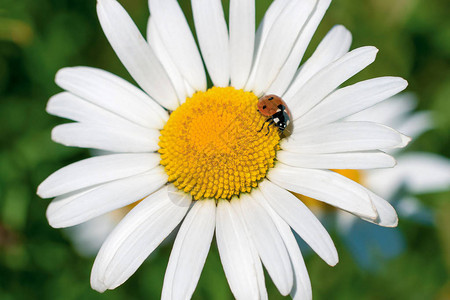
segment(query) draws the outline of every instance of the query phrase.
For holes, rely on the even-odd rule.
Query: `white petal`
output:
[[[342,25],[337,25],[332,28],[321,42],[313,54],[302,66],[293,82],[289,88],[293,90],[298,90],[310,79],[321,70],[328,65],[344,55],[349,51],[352,39],[351,33]],[[285,90],[273,90],[272,92],[273,87],[271,87],[270,92],[279,95],[284,94]]]
[[[399,164],[398,167],[402,170],[404,183],[407,185],[407,189],[413,193],[427,193],[441,191],[445,191],[450,189],[450,160],[442,156],[430,153],[411,152],[398,157]]]
[[[395,159],[391,156],[381,151],[359,152],[337,153],[321,153],[317,154],[311,153],[297,153],[285,151],[277,151],[277,160],[283,163],[294,167],[318,169],[370,169],[394,167],[396,163]]]
[[[268,300],[268,295],[265,282],[265,276],[262,264],[258,253],[253,243],[250,243],[250,246],[255,266],[259,292],[258,300]],[[250,238],[248,234],[248,229],[247,231],[247,236],[248,240]]]
[[[186,97],[189,96],[186,91],[185,84],[185,80],[179,71],[177,67],[174,62],[170,56],[168,51],[165,46],[158,30],[155,23],[154,18],[150,17],[148,22],[147,29],[147,40],[150,45],[158,58],[165,69],[174,87],[178,97],[180,104],[184,102]]]
[[[252,252],[249,240],[245,230],[244,224],[227,200],[219,200],[217,208],[216,223],[216,238],[221,261],[229,284],[235,298],[239,300],[255,299],[259,299],[258,272],[258,262]]]
[[[128,205],[140,200],[154,192],[167,182],[168,178],[162,167],[158,167],[146,173],[125,178],[106,183],[92,188],[86,191],[77,192],[76,194],[68,194],[57,197],[51,202],[47,210],[47,217],[50,225],[55,228],[70,227],[84,222],[100,215]]]
[[[261,95],[268,89],[280,71],[293,48],[300,31],[307,20],[315,5],[315,0],[303,0],[301,1],[290,1],[284,8],[271,28],[263,44],[261,44],[262,49],[255,61],[251,77],[251,81],[253,81],[253,86],[247,85],[246,90],[250,89],[254,91],[256,95]],[[252,80],[253,75],[255,80]]]
[[[396,77],[381,77],[360,82],[340,89],[331,94],[315,107],[296,122],[293,124],[297,128],[304,128],[312,126],[318,126],[336,121],[346,117],[367,108],[396,94],[406,88],[407,83],[404,79]]]
[[[260,188],[266,201],[270,204],[271,208],[289,224],[299,235],[324,261],[333,266],[338,263],[338,257],[336,249],[331,238],[326,230],[310,210],[297,198],[292,194],[284,189],[268,181],[264,181],[260,183]]]
[[[271,217],[276,226],[289,254],[294,273],[294,284],[290,294],[294,300],[312,299],[312,291],[311,284],[307,270],[299,247],[290,227],[272,208],[265,198],[260,204],[263,206]]]
[[[255,48],[253,61],[255,66],[256,61],[261,55],[262,49],[263,51],[263,46],[272,27],[276,22],[279,18],[280,14],[289,2],[291,0],[276,0],[278,1],[273,1],[265,13],[264,17],[260,23],[257,31],[255,37]],[[254,76],[247,81],[247,86],[254,86]]]
[[[265,277],[262,263],[259,255],[254,243],[250,242],[248,244],[251,252],[257,279],[258,286],[259,292],[258,300],[268,300],[268,296],[265,281]],[[241,221],[243,225],[243,229],[246,236],[247,241],[252,241],[251,240],[250,233],[245,223],[243,215],[240,209],[239,210],[236,206],[232,207],[234,212],[238,217]]]
[[[203,66],[202,60],[196,44],[185,17],[176,0],[149,0],[149,4],[151,15],[154,20],[161,38],[167,50],[175,65],[188,83],[197,91],[202,91],[206,90],[206,75]]]
[[[150,128],[162,128],[168,119],[168,114],[162,107],[142,91],[128,82],[117,76],[108,72],[98,69],[87,67],[73,67],[69,68],[64,68],[58,71],[55,80],[60,87],[87,101],[139,125]]]
[[[278,95],[283,95],[288,87],[291,83],[294,76],[308,46],[318,26],[330,4],[332,0],[318,0],[315,7],[310,16],[307,22],[303,28],[289,56],[274,82],[269,89],[268,94],[272,93]],[[345,40],[342,41],[345,45]]]
[[[63,92],[56,95],[52,96],[47,104],[46,110],[50,114],[65,118],[84,123],[88,123],[100,125],[107,127],[108,126],[123,126],[127,127],[140,124],[134,123],[114,113],[82,99],[79,97],[67,92]]]
[[[244,88],[249,76],[252,64],[255,38],[255,0],[231,0],[230,3],[229,35],[230,51],[230,68],[231,86],[237,89],[241,89]]]
[[[282,239],[275,225],[263,207],[258,203],[265,200],[259,200],[263,197],[259,191],[253,189],[251,196],[247,195],[243,195],[238,199],[234,199],[231,203],[232,206],[240,207],[243,218],[246,224],[253,242],[265,267],[272,279],[275,285],[282,295],[288,295],[292,288],[293,284],[293,272],[289,256]]]
[[[258,27],[256,35],[256,44],[257,56],[260,56],[260,52],[262,51],[262,46],[267,38],[272,27],[276,22],[279,18],[279,16],[286,6],[291,0],[276,0],[278,1],[273,1],[265,13],[263,18],[261,22]]]
[[[151,96],[162,105],[172,111],[178,107],[178,102],[176,93],[166,72],[151,48],[147,43],[130,17],[120,4],[114,0],[98,0],[97,5],[97,11],[100,23],[107,38],[120,60],[131,75],[142,88]]]
[[[362,219],[375,224],[386,227],[396,227],[398,223],[398,217],[396,212],[392,205],[385,200],[375,194],[369,190],[366,189],[370,197],[372,202],[377,210],[378,216],[375,220],[362,217]]]
[[[299,129],[290,136],[282,140],[280,144],[281,148],[290,152],[316,154],[319,153],[332,153],[352,151],[362,151],[379,149],[396,148],[404,147],[410,139],[396,131],[386,126],[380,124],[367,122],[340,122],[329,124],[316,128],[312,128],[304,130]]]
[[[163,289],[161,299],[190,299],[194,291],[197,284],[207,256],[209,251],[215,228],[215,211],[216,209],[215,200],[211,199],[196,201],[183,222],[175,240],[165,275]]]
[[[170,233],[180,222],[185,215],[191,202],[191,196],[180,192],[173,187],[165,187],[157,192],[146,198],[127,214],[111,234],[102,246],[95,260],[91,274],[91,287],[101,293],[107,289],[113,289],[125,282],[137,269],[142,263],[153,251]]]
[[[94,104],[88,102],[77,96],[68,92],[62,92],[55,95],[50,98],[47,104],[46,111],[50,114],[75,121],[86,123],[96,123],[105,125],[119,123],[128,125],[131,123],[120,116],[102,108]]]
[[[267,176],[272,182],[288,190],[319,200],[347,211],[362,217],[373,219],[377,219],[377,213],[366,190],[360,185],[349,179],[332,171],[297,168],[278,163],[275,168],[271,169]]]
[[[399,94],[392,97],[386,101],[377,104],[358,113],[352,115],[347,118],[347,120],[356,121],[367,121],[379,123],[384,124],[390,127],[397,128],[403,121],[404,117],[410,114],[417,106],[418,101],[415,95],[411,93],[405,92],[406,93]],[[400,123],[397,122],[401,119]]]
[[[340,85],[373,62],[378,51],[379,50],[374,47],[367,46],[356,49],[348,53],[321,70],[299,89],[290,89],[283,97],[293,114],[294,119],[301,117]]]
[[[225,87],[229,85],[230,73],[230,65],[229,61],[230,57],[227,25],[225,20],[221,2],[220,0],[191,0],[193,14],[196,31],[202,55],[214,86]]]
[[[154,168],[159,164],[160,158],[158,154],[115,154],[99,156],[86,159],[69,165],[55,172],[39,185],[37,192],[40,197],[49,198],[78,190],[84,188],[103,183],[135,175],[141,174]]]
[[[158,150],[159,131],[154,129],[147,129],[137,126],[131,126],[108,127],[96,124],[72,123],[56,126],[52,131],[52,139],[56,142],[60,143],[66,146],[70,146],[86,148],[91,148],[115,152],[152,152]]]

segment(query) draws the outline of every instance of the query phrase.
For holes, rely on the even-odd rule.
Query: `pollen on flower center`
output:
[[[267,135],[267,128],[258,133],[266,119],[257,109],[258,98],[253,93],[235,89],[231,87],[222,88],[214,87],[205,92],[197,92],[171,114],[169,119],[161,132],[159,144],[160,148],[161,162],[169,176],[169,180],[179,189],[190,193],[196,200],[204,198],[229,199],[236,195],[251,191],[273,166],[276,152],[279,148],[279,142],[280,138],[277,130],[273,126]]]

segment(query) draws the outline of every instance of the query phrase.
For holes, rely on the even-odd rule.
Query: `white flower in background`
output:
[[[421,207],[420,201],[414,195],[450,190],[450,160],[437,154],[422,152],[400,151],[400,149],[388,149],[384,150],[396,158],[397,164],[394,168],[359,171],[360,183],[391,202],[396,202],[399,213],[406,217],[416,214]],[[406,93],[392,98],[347,118],[350,121],[367,121],[385,124],[414,139],[433,127],[430,112],[426,111],[418,112],[412,112],[418,103],[414,95]],[[339,223],[342,228],[348,227],[355,219],[349,215],[339,212]]]
[[[367,170],[336,170],[341,174],[363,185],[384,198],[396,207],[401,217],[410,218],[418,222],[431,223],[432,219],[431,212],[415,197],[421,194],[445,191],[450,190],[450,160],[434,153],[403,151],[405,149],[390,149],[386,151],[396,158],[397,164],[394,168]],[[337,211],[336,225],[339,232],[357,261],[363,267],[376,268],[381,259],[392,257],[400,253],[405,247],[402,235],[399,231],[388,231],[359,222],[357,218],[342,211]],[[425,132],[433,127],[431,115],[429,111],[413,112],[417,104],[416,97],[408,92],[394,97],[347,118],[348,121],[360,121],[365,120],[385,124],[415,139]],[[330,211],[323,205],[299,195],[300,199],[305,200],[310,208],[325,221],[330,218],[334,211]]]
[[[68,236],[72,242],[74,247],[79,254],[87,257],[94,256],[97,254],[103,242],[115,227],[129,211],[131,208],[126,207],[101,215],[78,225],[68,228],[67,231]]]
[[[406,152],[392,149],[386,151],[397,158],[397,165],[391,169],[383,169],[367,171],[364,176],[368,187],[386,199],[392,199],[399,188],[403,187],[409,193],[408,200],[404,199],[399,201],[404,203],[405,209],[411,211],[412,207],[416,201],[411,199],[411,194],[421,194],[433,192],[444,191],[450,189],[450,161],[444,157],[435,154],[424,152]],[[426,131],[432,128],[432,119],[430,113],[426,111],[413,113],[412,110],[417,106],[417,101],[413,95],[409,94],[404,94],[394,97],[390,101],[386,101],[359,113],[349,118],[352,121],[366,120],[385,124],[414,139],[418,137]],[[412,205],[410,209],[407,208],[407,201]]]
[[[47,108],[49,113],[76,121],[54,127],[52,139],[65,145],[98,149],[114,153],[84,160],[70,165],[54,173],[39,186],[38,193],[43,198],[55,197],[47,211],[48,222],[54,227],[70,227],[141,200],[122,220],[104,242],[96,258],[91,275],[91,286],[100,292],[115,288],[125,282],[161,242],[181,223],[167,267],[162,294],[163,299],[189,299],[195,289],[215,231],[220,256],[231,290],[237,299],[267,299],[262,263],[281,294],[298,299],[311,298],[311,286],[304,262],[291,228],[328,264],[335,265],[338,261],[336,249],[329,235],[312,213],[290,191],[312,197],[382,226],[397,226],[397,216],[394,209],[384,200],[362,186],[329,169],[369,169],[395,166],[395,159],[378,149],[403,148],[410,139],[387,126],[371,122],[350,122],[343,119],[397,94],[407,86],[406,80],[395,77],[384,77],[367,80],[342,88],[338,86],[374,61],[377,51],[375,47],[363,47],[350,51],[351,35],[343,26],[335,26],[322,41],[312,56],[298,69],[307,46],[331,1],[323,0],[277,0],[272,3],[256,33],[254,21],[255,9],[253,0],[230,0],[229,29],[219,0],[192,0],[192,8],[201,56],[181,9],[175,0],[151,0],[147,43],[123,8],[114,0],[98,0],[98,15],[105,34],[120,59],[142,90],[105,71],[86,67],[66,68],[57,72],[56,81],[65,91],[51,98]],[[274,94],[282,97],[291,111],[293,125],[290,136],[282,139],[274,126],[269,134],[258,131],[267,119],[257,109],[258,96]],[[202,57],[214,86],[208,90]]]

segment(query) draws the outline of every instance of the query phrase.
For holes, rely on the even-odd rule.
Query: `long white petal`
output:
[[[247,85],[245,89],[250,89],[254,91],[256,95],[261,95],[267,90],[275,79],[292,50],[294,46],[301,29],[307,20],[315,5],[315,0],[303,0],[301,1],[291,1],[286,5],[269,31],[261,50],[260,56],[256,58],[255,64],[250,79],[254,76],[253,86]]]
[[[152,152],[158,150],[159,131],[154,129],[148,129],[138,126],[132,126],[106,127],[102,125],[94,124],[72,123],[56,126],[52,131],[52,139],[56,142],[60,143],[66,146],[80,147],[85,148],[91,148],[115,152]]]
[[[47,104],[46,111],[50,114],[61,117],[84,123],[90,123],[101,124],[105,126],[115,125],[119,125],[121,124],[126,126],[130,125],[130,121],[114,113],[89,102],[75,95],[68,92],[62,92],[51,97]]]
[[[312,299],[312,291],[311,284],[301,251],[289,225],[275,212],[265,198],[260,204],[264,207],[272,219],[277,228],[279,233],[282,238],[290,257],[291,262],[294,272],[294,284],[290,295],[295,300],[299,300]]]
[[[266,40],[271,29],[276,22],[279,18],[279,16],[290,0],[276,0],[278,1],[273,1],[265,13],[263,18],[258,27],[255,37],[255,43],[254,52],[252,72],[260,59],[264,44]],[[253,87],[254,85],[255,73],[253,72],[252,77],[248,81],[246,85],[248,87]]]
[[[251,246],[247,235],[245,231],[245,225],[233,209],[228,200],[219,200],[217,208],[216,223],[216,236],[218,248],[224,271],[231,289],[235,298],[239,300],[246,300],[259,299],[258,272],[257,264],[260,264],[252,253]]]
[[[340,85],[359,72],[373,62],[378,51],[375,47],[368,46],[356,49],[348,53],[321,70],[309,80],[298,90],[290,89],[283,97],[292,112],[294,120],[301,117]]]
[[[248,79],[244,89],[248,91],[253,89],[255,85],[256,73],[256,69],[259,64],[261,58],[261,54],[264,48],[264,45],[269,34],[272,28],[279,18],[280,15],[290,0],[278,0],[271,3],[258,27],[255,37],[255,43],[253,59],[251,71]]]
[[[165,187],[157,192],[146,198],[127,214],[111,234],[102,246],[95,260],[91,274],[91,286],[97,291],[102,292],[108,289],[113,289],[120,285],[127,280],[153,251],[170,233],[181,221],[185,215],[191,203],[191,196],[180,192],[173,187]]]
[[[181,226],[174,243],[165,275],[163,289],[161,299],[190,299],[198,282],[202,270],[209,251],[215,228],[215,211],[216,209],[215,200],[211,199],[196,201],[192,208],[187,215]]]
[[[293,284],[293,272],[288,253],[285,247],[282,239],[275,225],[263,207],[258,203],[264,200],[259,199],[263,197],[259,191],[253,190],[251,196],[247,195],[243,195],[238,199],[234,199],[231,203],[232,206],[240,207],[243,218],[246,224],[255,247],[259,254],[264,265],[276,286],[282,295],[288,295],[292,288]]]
[[[283,95],[293,79],[299,65],[310,42],[318,26],[330,4],[332,0],[318,0],[315,7],[297,39],[297,40],[289,56],[275,80],[272,84],[267,93],[270,94]],[[341,42],[345,43],[345,39]]]
[[[302,66],[294,80],[289,88],[293,90],[298,90],[319,71],[345,54],[349,51],[352,39],[351,33],[342,25],[337,25],[332,28],[321,42],[313,54]],[[284,90],[273,90],[271,86],[270,93],[281,95],[286,91]]]
[[[265,276],[262,264],[258,253],[254,244],[252,243],[251,242],[250,246],[252,254],[255,267],[258,285],[259,292],[259,296],[258,299],[261,300],[268,300],[268,295],[265,280]],[[248,240],[250,238],[248,234],[248,229],[247,231],[247,236]]]
[[[187,96],[192,96],[187,94],[185,84],[185,80],[178,69],[171,57],[159,33],[157,28],[153,17],[150,17],[147,26],[147,40],[150,45],[154,51],[156,55],[165,69],[174,87],[178,97],[178,101],[182,104]]]
[[[160,158],[158,154],[149,153],[147,154],[113,154],[94,157],[73,163],[56,171],[40,184],[37,190],[38,195],[44,198],[48,198],[75,191],[80,189],[115,180],[135,175],[141,174],[154,168],[159,164]]]
[[[193,14],[196,31],[202,55],[214,86],[225,87],[229,85],[230,73],[230,65],[229,61],[230,57],[227,25],[224,16],[222,5],[220,0],[191,0]]]
[[[275,168],[271,169],[267,176],[272,182],[288,190],[319,200],[347,211],[359,216],[373,219],[377,219],[377,213],[372,203],[368,194],[362,186],[347,178],[332,171],[322,170],[308,169],[293,167],[278,163]]]
[[[324,261],[333,266],[338,263],[338,257],[336,249],[331,238],[326,230],[310,210],[297,198],[292,194],[284,189],[269,181],[264,181],[260,183],[260,188],[266,201],[270,204],[271,208],[289,224],[299,235]]]
[[[97,11],[100,23],[107,38],[120,60],[131,75],[142,88],[151,96],[162,105],[172,111],[178,107],[178,102],[176,93],[166,72],[151,48],[142,36],[138,29],[122,6],[115,0],[98,0],[97,5]]]
[[[381,77],[360,82],[340,89],[331,94],[309,112],[299,119],[293,124],[297,128],[305,128],[313,126],[318,126],[336,121],[358,112],[386,99],[398,93],[407,87],[407,83],[404,79],[396,77]]]
[[[280,144],[281,148],[290,152],[314,154],[323,153],[332,153],[352,151],[362,151],[404,147],[409,142],[409,138],[390,128],[381,124],[366,122],[338,122],[315,128],[310,128],[305,130],[299,129],[293,132],[294,134],[282,140]]]
[[[336,153],[321,153],[317,154],[313,153],[297,153],[285,151],[277,151],[277,160],[287,165],[295,167],[317,169],[370,169],[394,167],[396,163],[395,159],[391,156],[381,151],[356,152]]]
[[[50,225],[55,228],[70,227],[84,222],[93,218],[135,202],[151,194],[167,182],[168,178],[162,167],[158,167],[143,174],[133,176],[117,180],[100,185],[86,191],[78,192],[74,194],[63,195],[55,198],[50,204],[47,210],[47,217]]]
[[[372,202],[377,210],[378,216],[375,220],[362,217],[362,219],[375,224],[386,227],[396,227],[398,223],[398,217],[396,212],[394,208],[388,202],[372,192],[366,189],[366,190],[370,197]]]
[[[168,114],[161,106],[141,90],[119,77],[103,70],[89,67],[71,67],[59,70],[56,75],[55,80],[58,85],[64,89],[83,99],[103,108],[128,120],[149,128],[161,128],[168,119]]]
[[[175,65],[192,88],[197,91],[202,91],[206,90],[206,75],[203,67],[203,63],[199,52],[191,31],[184,15],[179,5],[176,0],[149,0],[149,4],[151,15],[154,20],[161,38]]]
[[[230,53],[230,69],[231,85],[237,89],[242,89],[245,85],[248,79],[251,69],[254,50],[255,34],[255,0],[231,0],[230,3],[229,33]]]
[[[262,263],[258,252],[253,242],[251,242],[251,236],[248,228],[245,223],[244,217],[240,208],[239,210],[234,204],[233,210],[236,215],[241,221],[243,225],[243,230],[246,238],[249,242],[248,244],[251,252],[254,266],[256,274],[256,278],[258,285],[259,294],[258,299],[261,300],[268,300],[268,296],[265,281],[265,276]]]

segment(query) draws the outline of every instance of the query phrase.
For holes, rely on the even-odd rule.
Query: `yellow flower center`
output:
[[[323,202],[317,200],[300,194],[294,193],[293,193],[296,197],[302,200],[310,209],[318,211],[330,211],[335,210],[335,208]],[[360,184],[363,184],[364,179],[364,175],[361,170],[347,169],[337,169],[335,170],[331,170],[339,174],[344,176]]]
[[[276,152],[279,148],[280,137],[276,128],[271,126],[270,133],[266,135],[267,129],[258,132],[267,118],[260,113],[257,108],[258,99],[253,93],[235,89],[231,87],[222,88],[214,87],[205,92],[197,92],[171,114],[169,119],[161,132],[159,144],[160,148],[161,162],[172,183],[179,189],[190,193],[196,200],[204,198],[228,199],[246,192],[250,192],[252,188],[257,187],[259,181],[265,177],[269,169],[274,166]]]

